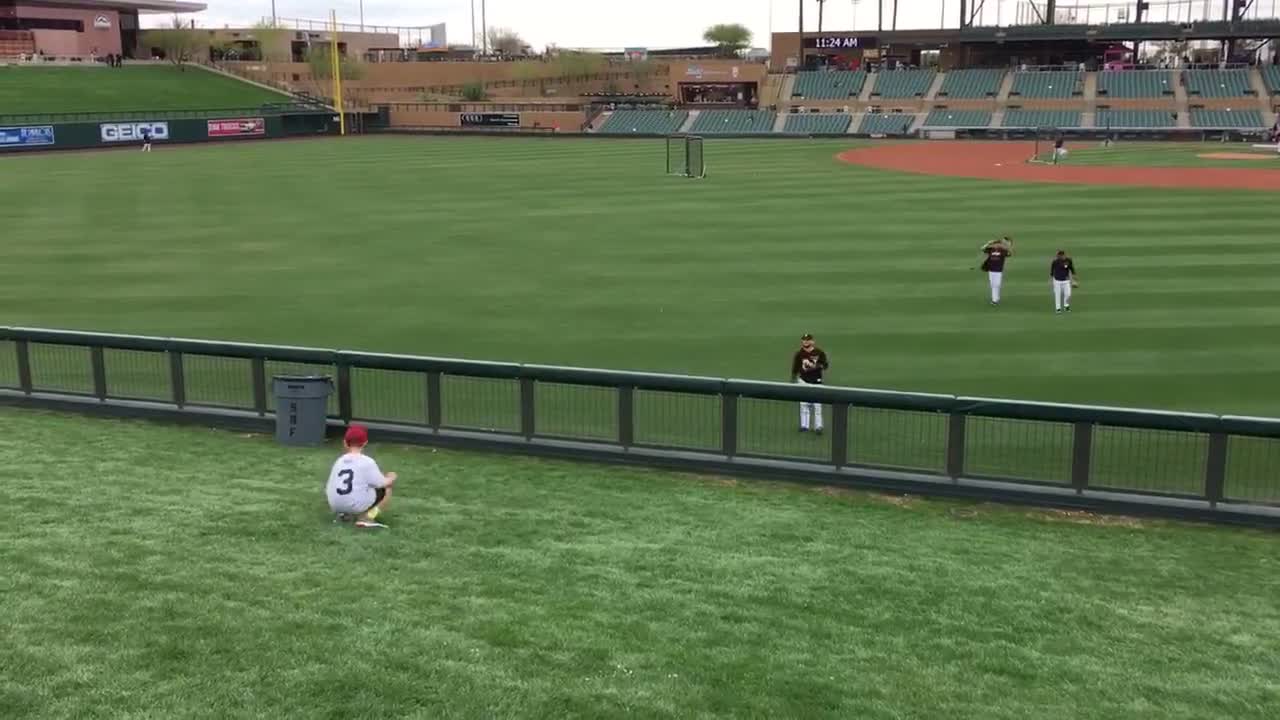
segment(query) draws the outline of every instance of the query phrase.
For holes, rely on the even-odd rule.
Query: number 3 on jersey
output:
[[[350,469],[343,469],[338,472],[338,476],[342,483],[336,490],[337,494],[342,495],[346,495],[351,493],[353,488],[354,471]]]

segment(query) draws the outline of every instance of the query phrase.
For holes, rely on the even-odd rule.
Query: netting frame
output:
[[[666,135],[666,174],[671,175],[699,179],[706,177],[706,168],[704,146],[704,140],[703,136],[681,134]]]
[[[1053,152],[1055,141],[1060,137],[1064,137],[1064,133],[1059,128],[1053,127],[1035,127],[1033,155],[1027,160],[1028,163],[1058,165],[1059,158]],[[1046,159],[1041,157],[1044,149],[1048,150],[1050,156]]]

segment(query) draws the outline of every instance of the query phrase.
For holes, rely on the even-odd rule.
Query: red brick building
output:
[[[93,55],[123,54],[127,56],[137,44],[140,14],[183,14],[203,11],[207,6],[203,3],[169,0],[0,0],[0,57],[33,54],[39,52],[50,58],[87,58]]]

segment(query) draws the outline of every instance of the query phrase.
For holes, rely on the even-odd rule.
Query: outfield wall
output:
[[[0,403],[270,431],[277,409],[268,391],[272,375],[325,374],[336,381],[327,412],[332,433],[357,420],[368,424],[380,440],[458,446],[941,495],[1280,527],[1280,419],[1220,416],[699,377],[376,354],[333,350],[0,327]],[[814,403],[824,407],[827,434],[796,433],[798,404]]]
[[[244,112],[226,111],[205,114],[199,111],[169,111],[122,113],[74,113],[47,115],[0,116],[0,154],[35,151],[109,148],[141,143],[144,130],[150,134],[154,144],[215,142],[220,141],[273,139],[336,134],[338,130],[337,116],[330,111],[313,108],[304,111],[273,114],[246,108]]]

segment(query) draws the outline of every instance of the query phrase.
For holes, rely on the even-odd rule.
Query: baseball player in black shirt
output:
[[[1070,303],[1073,287],[1079,287],[1073,261],[1063,250],[1059,250],[1051,263],[1050,270],[1051,283],[1053,290],[1055,305],[1055,311],[1059,313],[1071,311]]]
[[[999,306],[1003,281],[1003,273],[1006,260],[1013,255],[1013,241],[1010,237],[1006,236],[999,239],[982,245],[981,251],[986,256],[981,266],[982,270],[988,273],[992,306]]]
[[[825,351],[817,347],[811,334],[802,335],[801,348],[794,353],[791,368],[792,381],[804,384],[822,385],[824,371],[830,367]],[[811,428],[818,434],[823,433],[822,403],[801,403],[800,414],[800,432],[808,432]]]

